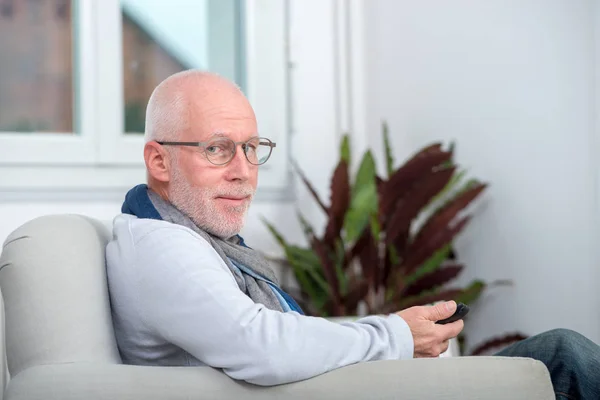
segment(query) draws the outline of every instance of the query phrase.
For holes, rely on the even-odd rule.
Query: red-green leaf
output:
[[[380,177],[381,176],[376,175],[375,177],[375,181],[378,193],[380,193],[383,187],[383,185],[387,182]]]
[[[432,173],[429,177],[418,184],[404,197],[403,201],[399,201],[387,225],[386,234],[386,243],[390,244],[395,242],[399,235],[407,232],[412,222],[419,215],[422,210],[437,193],[444,188],[451,178],[454,172],[454,168],[446,168]]]
[[[438,250],[451,243],[456,236],[461,232],[470,220],[470,216],[466,216],[451,226],[442,227],[437,231],[432,231],[430,237],[423,237],[420,243],[416,243],[410,246],[404,263],[409,274],[415,271],[420,265],[431,257]]]
[[[347,260],[346,266],[362,252],[364,248],[368,244],[370,239],[372,236],[370,230],[365,229],[360,236],[356,241],[347,251],[345,257],[346,262]]]
[[[410,297],[418,295],[426,291],[430,291],[447,283],[459,275],[463,268],[463,265],[450,265],[437,270],[423,276],[408,286],[404,291],[403,296]]]
[[[358,303],[362,300],[364,300],[368,293],[369,289],[368,282],[363,280],[357,283],[354,287],[350,288],[349,292],[345,297],[343,301],[345,308],[346,312],[353,312],[357,307]]]
[[[446,266],[422,276],[414,282],[407,286],[403,294],[406,297],[416,296],[424,292],[429,291],[446,284],[458,276],[465,266],[455,264],[453,265]]]
[[[446,226],[455,219],[459,212],[465,208],[483,192],[487,186],[486,184],[480,184],[478,183],[459,194],[434,213],[420,230],[414,241],[417,246],[420,245],[422,240],[426,240],[434,233]]]
[[[399,198],[407,193],[415,182],[419,182],[423,176],[425,176],[451,159],[451,153],[441,151],[441,144],[428,147],[421,151],[397,170],[388,180],[382,182],[379,189],[380,199],[380,214],[385,217],[392,212]]]
[[[346,162],[342,160],[335,169],[331,183],[331,203],[328,215],[329,220],[325,232],[324,241],[329,248],[334,248],[335,240],[339,237],[344,221],[345,216],[349,206],[350,196],[350,185],[348,171],[348,166]]]
[[[333,303],[337,308],[340,304],[340,297],[339,284],[334,263],[329,254],[328,250],[322,242],[314,236],[311,243],[313,249],[321,261],[323,268],[323,272],[329,286],[331,299]]]
[[[403,269],[397,268],[400,264],[400,259],[394,248],[388,247],[386,250],[383,262],[383,268],[382,272],[379,276],[379,283],[388,288],[390,284],[395,283],[396,289],[401,290],[403,289]]]
[[[358,256],[361,264],[364,278],[368,283],[371,288],[376,288],[380,266],[379,254],[377,244],[368,230],[366,243],[362,249]]]
[[[404,260],[410,241],[410,234],[409,229],[400,233],[392,244],[392,246],[396,252],[397,255],[400,260]]]

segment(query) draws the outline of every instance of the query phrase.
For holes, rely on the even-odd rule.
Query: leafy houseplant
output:
[[[309,247],[302,247],[288,243],[272,224],[263,220],[285,252],[285,259],[281,261],[293,270],[299,289],[287,288],[309,315],[327,317],[354,316],[362,314],[385,314],[416,305],[422,305],[444,300],[452,300],[469,304],[475,301],[487,285],[482,280],[474,280],[465,287],[447,287],[464,269],[453,251],[453,241],[467,225],[471,217],[464,210],[485,191],[487,184],[474,179],[464,180],[466,173],[455,163],[453,145],[444,150],[442,143],[435,143],[421,149],[400,166],[396,167],[391,150],[387,125],[383,124],[383,132],[386,160],[386,177],[378,176],[371,150],[364,153],[355,177],[351,179],[349,169],[351,157],[348,137],[344,136],[341,146],[341,157],[333,173],[329,206],[325,205],[314,188],[296,164],[295,169],[327,217],[327,223],[323,233],[320,237],[299,211],[298,218],[303,228]],[[493,343],[498,345],[521,339],[523,335],[517,334],[495,339]],[[479,347],[485,350],[489,343]]]

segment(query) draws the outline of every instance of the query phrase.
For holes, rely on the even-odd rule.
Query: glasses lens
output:
[[[265,138],[254,138],[247,142],[245,149],[247,159],[251,163],[255,165],[260,165],[265,163],[269,158],[271,154],[272,149],[270,140]]]
[[[205,152],[208,159],[211,163],[218,165],[222,165],[230,161],[233,156],[235,149],[235,143],[231,140],[227,138],[218,138],[210,141],[205,147]]]

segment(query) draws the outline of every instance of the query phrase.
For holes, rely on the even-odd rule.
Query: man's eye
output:
[[[213,154],[217,154],[224,151],[224,149],[223,148],[219,146],[214,145],[212,146],[208,146],[206,149],[206,151]]]

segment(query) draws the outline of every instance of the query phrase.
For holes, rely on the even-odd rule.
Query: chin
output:
[[[234,206],[221,204],[218,204],[217,207],[221,215],[221,220],[226,220],[230,223],[234,223],[237,221],[241,221],[242,224],[250,205],[246,203],[238,205]]]
[[[206,230],[210,230],[212,234],[221,238],[226,239],[236,235],[240,232],[243,226],[243,218],[241,221],[237,219],[233,221],[229,219],[225,220],[220,218],[220,223],[216,224],[212,227],[210,227]]]

